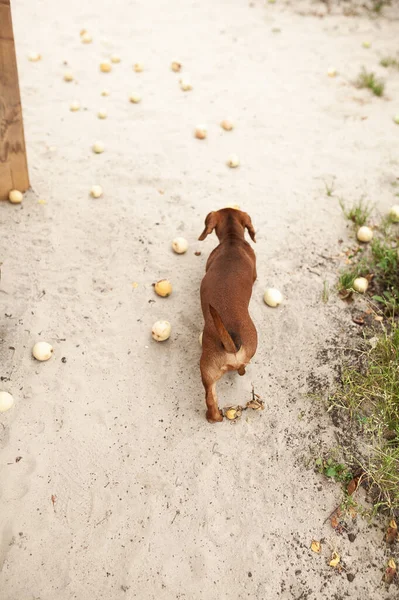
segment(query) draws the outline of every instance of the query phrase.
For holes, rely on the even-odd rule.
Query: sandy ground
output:
[[[14,19],[32,187],[22,206],[1,204],[1,386],[15,395],[15,407],[0,416],[0,532],[0,587],[2,600],[124,599],[161,600],[368,598],[379,600],[395,596],[380,583],[387,557],[380,530],[357,518],[355,542],[335,535],[326,519],[340,501],[340,489],[313,471],[314,458],[336,443],[333,425],[312,393],[325,393],[335,376],[336,351],[354,329],[348,309],[331,292],[328,304],[321,301],[323,281],[335,284],[339,253],[350,238],[336,197],[357,200],[363,194],[384,211],[393,201],[398,172],[399,130],[391,120],[399,110],[399,74],[378,67],[380,56],[396,54],[398,22],[383,19],[300,16],[287,5],[227,0],[106,2],[95,3],[14,0]],[[252,383],[266,403],[264,413],[253,412],[237,423],[207,424],[198,365],[202,322],[198,291],[207,256],[217,239],[196,242],[207,212],[233,202],[249,212],[257,231],[258,278],[250,308],[259,333],[259,350],[244,379],[230,374],[219,384],[220,406],[249,401]],[[364,64],[388,77],[386,98],[379,99],[349,84]],[[151,341],[151,324],[160,317],[172,321],[173,335],[165,345]],[[183,93],[168,65],[177,56],[192,79],[193,92]],[[46,364],[30,358],[33,343],[41,339],[52,342],[56,355]],[[262,293],[267,284],[279,287],[287,300],[274,311],[263,304]],[[166,300],[155,297],[151,283],[165,276],[173,282],[174,294]],[[115,51],[123,60],[110,74],[99,73],[98,64]],[[169,242],[178,234],[191,242],[187,255],[173,255]],[[327,565],[334,548],[341,554],[345,568],[340,574]],[[208,123],[208,140],[194,140],[193,127]],[[229,115],[237,124],[233,133],[222,132],[218,123]],[[224,163],[231,152],[240,155],[241,167],[233,171]],[[78,32],[85,27],[94,35],[92,45],[81,45]],[[87,195],[92,184],[103,185],[104,196],[96,201]],[[94,155],[89,148],[99,138],[107,145],[103,155]],[[63,82],[64,60],[77,77],[73,83]],[[323,540],[321,556],[310,552],[311,539]],[[335,178],[335,196],[326,196],[324,182]],[[139,106],[127,102],[132,90],[143,95]],[[28,51],[41,52],[42,62],[27,62]],[[81,112],[68,111],[72,100],[81,101]],[[333,80],[325,74],[331,65],[341,74]],[[142,61],[144,73],[133,73],[132,63]],[[108,109],[107,121],[95,116],[100,108]]]

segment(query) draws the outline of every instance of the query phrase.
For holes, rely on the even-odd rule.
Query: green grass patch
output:
[[[330,409],[345,410],[351,419],[363,432],[368,450],[366,457],[358,459],[364,474],[364,479],[373,493],[376,505],[395,511],[399,511],[399,326],[393,325],[391,332],[386,332],[379,337],[375,347],[370,349],[364,359],[362,368],[346,367],[342,375],[342,385],[329,400]],[[340,465],[337,472],[337,477],[343,476],[344,471]],[[333,469],[328,471],[332,475],[335,468],[333,464],[326,467]]]
[[[391,232],[392,222],[389,218],[384,218],[378,228],[384,237],[375,238],[368,247],[360,248],[358,252],[354,251],[347,257],[353,261],[351,265],[340,273],[337,289],[341,292],[351,290],[355,279],[361,276],[365,277],[370,276],[371,282],[367,293],[387,314],[399,316],[399,249],[397,232]],[[356,204],[348,213],[343,206],[345,216],[358,225],[364,224],[364,219],[368,217],[370,213],[368,209],[364,210],[361,204]]]
[[[398,256],[398,251],[397,244],[384,240],[377,239],[372,242],[371,249],[374,264],[374,268],[377,272],[377,276],[386,287],[399,287]]]
[[[386,215],[374,229],[374,239],[368,244],[357,244],[344,253],[351,263],[339,276],[338,287],[342,298],[350,298],[354,279],[360,276],[367,277],[370,286],[365,294],[369,299],[363,322],[368,318],[373,337],[370,344],[363,339],[351,353],[356,359],[347,359],[341,369],[340,384],[334,394],[329,397],[328,408],[334,415],[334,423],[339,423],[343,441],[339,448],[339,461],[332,452],[327,458],[319,459],[318,468],[325,475],[346,485],[351,472],[361,485],[365,485],[374,504],[374,511],[383,508],[399,516],[399,228]],[[370,216],[371,207],[362,200],[347,209],[341,199],[340,203],[345,216],[357,226],[363,226]],[[354,502],[348,487],[344,485],[344,501]],[[363,330],[365,339],[369,335],[368,330]]]
[[[399,272],[398,247],[396,242],[392,242],[387,239],[382,240],[377,239],[372,242],[371,249],[371,255],[372,259],[370,265],[371,270],[374,274],[374,287],[378,292],[373,295],[373,299],[386,307],[389,311],[397,314],[399,306]]]
[[[345,464],[338,462],[335,458],[331,457],[325,459],[320,457],[315,461],[315,463],[318,471],[324,475],[325,477],[333,479],[337,482],[344,483],[348,483],[352,478],[352,474],[348,469]]]
[[[366,88],[370,90],[376,96],[380,97],[384,94],[385,84],[381,79],[377,78],[374,72],[368,71],[363,67],[356,81],[356,87],[361,88]]]

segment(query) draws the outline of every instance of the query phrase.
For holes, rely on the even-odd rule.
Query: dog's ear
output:
[[[247,213],[242,213],[244,218],[243,219],[243,224],[246,229],[247,229],[250,236],[252,240],[256,243],[255,235],[255,231],[250,217]]]
[[[198,240],[203,241],[207,236],[208,235],[212,233],[216,225],[217,221],[217,217],[216,213],[212,210],[207,216],[205,220],[205,227],[202,233],[199,237]]]

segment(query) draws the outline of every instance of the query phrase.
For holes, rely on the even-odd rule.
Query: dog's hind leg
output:
[[[218,406],[216,391],[216,381],[212,385],[206,388],[206,400],[207,408],[206,417],[209,423],[213,423],[223,421],[223,415]]]
[[[207,408],[206,417],[209,423],[219,422],[223,420],[223,416],[218,406],[218,403],[216,391],[216,382],[222,377],[223,373],[222,371],[215,373],[213,369],[211,372],[202,359],[201,358],[201,373],[202,381],[205,389],[206,397],[205,397]]]

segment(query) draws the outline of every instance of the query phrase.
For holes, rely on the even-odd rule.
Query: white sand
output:
[[[397,23],[383,19],[299,16],[287,5],[206,0],[200,2],[120,1],[97,3],[15,0],[14,19],[32,188],[21,207],[1,203],[1,360],[2,388],[15,395],[15,408],[0,416],[0,587],[2,600],[245,599],[388,598],[380,578],[388,557],[380,532],[358,518],[356,542],[335,535],[326,519],[340,501],[340,488],[313,472],[314,456],[335,444],[334,427],[317,400],[306,395],[317,387],[325,392],[334,378],[334,352],[354,330],[348,309],[331,293],[327,305],[320,300],[324,280],[335,286],[340,238],[350,239],[336,197],[357,200],[363,193],[383,211],[394,201],[398,174],[399,129],[391,120],[399,110],[399,74],[378,67],[380,57],[397,51]],[[238,423],[207,424],[199,369],[201,317],[199,287],[207,256],[217,241],[196,242],[207,212],[233,202],[249,212],[257,230],[258,275],[250,310],[259,331],[259,350],[245,378],[229,375],[219,384],[220,406],[248,401],[252,383],[267,405],[263,413],[250,412]],[[349,85],[364,64],[389,78],[386,98],[380,99]],[[165,345],[151,341],[151,324],[160,317],[172,321],[173,335]],[[29,352],[37,339],[52,342],[56,353],[48,363],[36,363]],[[195,88],[184,94],[169,66],[174,57],[180,59]],[[265,307],[261,295],[268,284],[280,288],[287,300],[278,310]],[[164,276],[171,279],[175,290],[169,299],[156,298],[151,283]],[[173,255],[169,242],[179,234],[192,244],[186,256]],[[115,52],[123,58],[108,75],[99,72],[98,64]],[[327,564],[334,548],[340,553],[346,569],[339,575]],[[231,152],[240,155],[241,167],[233,171],[224,164]],[[208,140],[193,139],[194,126],[208,124]],[[336,176],[336,196],[327,198],[323,184]],[[93,183],[103,186],[104,196],[96,200],[87,195]],[[91,45],[80,44],[79,31],[86,27],[94,37]],[[227,134],[217,124],[228,116],[238,124]],[[90,147],[98,139],[107,145],[103,155],[93,155]],[[312,539],[323,540],[321,557],[308,550]],[[28,51],[41,52],[42,62],[27,62]],[[127,102],[131,91],[143,95],[140,105]],[[66,67],[74,71],[76,82],[63,82]],[[333,65],[341,75],[333,80],[325,73]],[[81,102],[81,112],[68,111],[72,100]],[[143,62],[144,73],[133,73],[132,63]],[[109,111],[106,121],[95,116],[102,107]],[[373,41],[371,50],[361,47],[364,40]],[[327,360],[320,361],[320,351],[328,349]],[[345,572],[356,575],[351,584]]]

